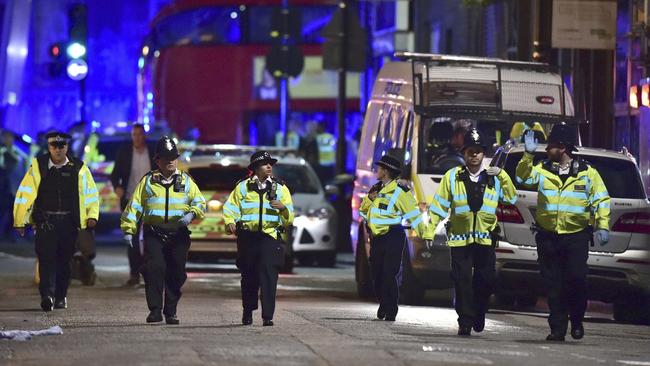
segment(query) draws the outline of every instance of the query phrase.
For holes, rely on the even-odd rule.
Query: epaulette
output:
[[[281,178],[274,176],[272,176],[271,179],[275,182],[284,186],[286,186],[286,184]]]
[[[406,185],[398,180],[397,184],[399,188],[403,190],[404,192],[408,192],[410,191],[410,187]]]

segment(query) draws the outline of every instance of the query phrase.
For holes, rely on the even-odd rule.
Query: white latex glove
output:
[[[500,173],[502,169],[498,167],[492,166],[486,169],[486,173],[491,176],[496,176]]]

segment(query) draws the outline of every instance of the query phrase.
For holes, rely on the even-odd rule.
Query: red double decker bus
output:
[[[273,11],[281,6],[281,0],[177,0],[160,11],[151,24],[149,33],[143,43],[138,84],[139,121],[146,124],[165,123],[180,135],[193,126],[200,130],[201,142],[226,143],[274,144],[273,136],[279,130],[280,90],[278,81],[265,70],[265,56],[275,39],[272,35]],[[302,31],[296,43],[306,57],[301,75],[288,81],[290,104],[289,125],[302,127],[307,120],[325,122],[331,132],[335,130],[335,105],[337,89],[337,73],[322,70],[322,29],[329,21],[336,8],[336,0],[290,0],[290,8],[302,18]],[[350,74],[348,78],[348,99],[346,107],[351,116],[350,120],[362,121],[359,115],[359,74]]]

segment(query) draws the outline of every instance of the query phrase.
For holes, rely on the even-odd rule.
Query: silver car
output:
[[[274,174],[285,182],[291,191],[295,212],[294,226],[291,233],[285,233],[285,237],[293,244],[288,249],[287,267],[281,271],[291,272],[294,256],[302,263],[311,263],[315,261],[324,266],[334,266],[336,258],[336,232],[337,219],[335,210],[329,202],[318,178],[311,167],[305,160],[290,153],[278,154],[271,151],[279,160],[273,169]],[[184,162],[184,167],[195,180],[206,199],[208,204],[205,218],[190,225],[192,244],[189,251],[189,256],[191,260],[214,261],[224,258],[234,258],[237,250],[235,237],[225,233],[222,207],[236,183],[248,174],[249,153],[250,147],[239,147],[234,151],[229,147],[220,151],[219,146],[213,146],[208,152],[194,153]],[[337,187],[326,186],[329,194],[336,194]]]
[[[650,203],[646,195],[639,170],[633,157],[625,152],[579,147],[577,154],[598,171],[604,182],[611,198],[610,239],[608,244],[601,246],[596,241],[591,245],[588,261],[589,299],[613,303],[615,320],[623,322],[650,323]],[[517,185],[518,200],[515,206],[500,206],[497,212],[501,223],[504,240],[497,249],[497,270],[499,281],[498,298],[507,303],[515,301],[521,306],[531,306],[536,303],[538,295],[544,295],[537,260],[536,245],[531,227],[534,221],[537,199],[537,191]],[[523,154],[523,145],[495,158],[515,182],[516,167]],[[535,154],[535,163],[546,158],[545,145],[540,144]]]

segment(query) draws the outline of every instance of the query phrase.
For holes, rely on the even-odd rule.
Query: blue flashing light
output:
[[[149,101],[153,100],[153,94],[152,92],[148,92],[146,96]]]
[[[33,141],[33,139],[28,135],[27,134],[23,134],[21,137],[22,140],[26,143],[31,144]]]
[[[86,47],[83,45],[77,42],[73,42],[66,48],[66,52],[69,57],[73,59],[77,59],[83,57],[86,53]]]
[[[145,61],[143,57],[140,57],[138,60],[138,65],[139,69],[145,68],[144,67],[144,65]]]
[[[153,109],[153,102],[149,101],[147,104],[147,108],[149,109]]]
[[[143,118],[143,122],[146,126],[150,121],[150,118],[148,116],[144,116]]]
[[[126,128],[128,125],[128,123],[124,121],[120,121],[116,123],[116,127],[119,128]]]
[[[101,127],[101,123],[95,120],[94,119],[91,123],[91,127],[94,129],[99,129]]]
[[[77,81],[82,80],[87,76],[88,72],[88,66],[86,62],[82,59],[72,59],[68,64],[66,68],[67,75],[73,80]]]
[[[150,125],[146,123],[143,126],[143,127],[145,131],[145,132],[149,132],[150,129]],[[148,122],[148,117],[146,117],[145,118]]]
[[[236,19],[238,17],[238,13],[235,11],[234,11],[230,13],[230,18],[232,19]]]

